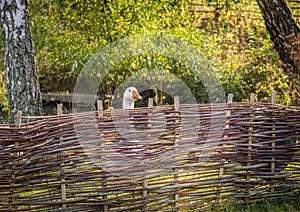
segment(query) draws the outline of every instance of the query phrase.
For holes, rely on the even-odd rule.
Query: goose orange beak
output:
[[[133,98],[134,100],[138,100],[142,99],[142,98],[137,91],[133,91]]]

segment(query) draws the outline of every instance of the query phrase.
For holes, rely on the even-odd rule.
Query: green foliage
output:
[[[168,28],[186,24],[191,24],[187,20],[187,15],[188,11],[181,10],[187,2],[182,2],[180,5],[174,1],[172,5],[169,1],[152,1],[146,2],[141,0],[137,1],[89,1],[81,0],[65,2],[51,0],[47,1],[33,1],[31,5],[31,17],[33,21],[33,31],[38,64],[39,64],[41,83],[44,90],[71,90],[75,81],[71,78],[76,78],[84,65],[90,57],[100,48],[112,42],[127,36],[139,33],[149,33]],[[53,81],[64,86],[58,87],[53,87]]]
[[[3,115],[6,116],[8,115],[9,109],[8,100],[6,94],[6,82],[5,78],[4,63],[4,55],[0,56],[0,111],[1,109],[0,114],[1,114],[0,118],[0,122],[1,122],[5,121],[6,117],[3,117]],[[0,48],[3,49],[3,43],[1,39],[0,42]]]
[[[6,85],[3,74],[1,74],[0,77],[0,109],[1,107],[3,112],[8,112],[9,108],[8,104],[8,100],[6,94]]]
[[[289,104],[293,103],[292,93],[294,92],[291,88],[288,75],[282,69],[277,52],[274,50],[273,45],[267,32],[264,27],[263,21],[259,20],[262,16],[256,17],[247,16],[242,11],[253,10],[258,10],[257,6],[249,1],[240,1],[234,4],[234,10],[231,4],[227,5],[225,0],[221,5],[223,9],[221,14],[217,15],[217,21],[210,25],[206,25],[201,28],[209,41],[204,50],[205,54],[212,62],[215,68],[218,72],[225,88],[226,92],[234,94],[235,101],[244,101],[249,99],[250,93],[256,93],[257,100],[262,101],[270,101],[270,97],[273,90],[276,90],[278,94],[278,103]]]

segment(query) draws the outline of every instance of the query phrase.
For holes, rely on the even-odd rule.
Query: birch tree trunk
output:
[[[296,23],[292,16],[290,9],[288,7],[286,0],[257,0],[259,6],[262,13],[264,19],[266,27],[270,35],[276,49],[279,54],[281,59],[287,67],[285,68],[295,74],[300,74],[300,31],[299,27]]]
[[[15,123],[17,111],[21,109],[24,115],[41,115],[42,111],[41,98],[37,73],[34,57],[34,51],[32,38],[30,32],[29,25],[28,4],[28,0],[1,0],[1,13],[2,35],[5,51],[5,66],[7,78],[7,90],[9,101],[11,123]]]

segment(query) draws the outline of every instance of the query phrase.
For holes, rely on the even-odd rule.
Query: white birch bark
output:
[[[34,51],[32,38],[30,33],[30,29],[28,10],[28,0],[1,0],[0,6],[2,30],[2,35],[5,52],[5,66],[7,78],[7,90],[9,101],[11,123],[15,123],[17,111],[21,109],[24,115],[41,115],[42,110],[40,90],[34,58]]]

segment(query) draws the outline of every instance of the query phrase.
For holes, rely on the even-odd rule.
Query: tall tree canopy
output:
[[[0,6],[1,14],[2,34],[4,46],[5,62],[5,66],[7,78],[7,90],[9,102],[10,114],[11,121],[12,123],[16,121],[16,115],[18,110],[22,110],[23,114],[28,115],[40,115],[42,110],[40,93],[36,68],[34,58],[34,52],[32,39],[29,27],[28,2],[27,0],[2,0]]]

